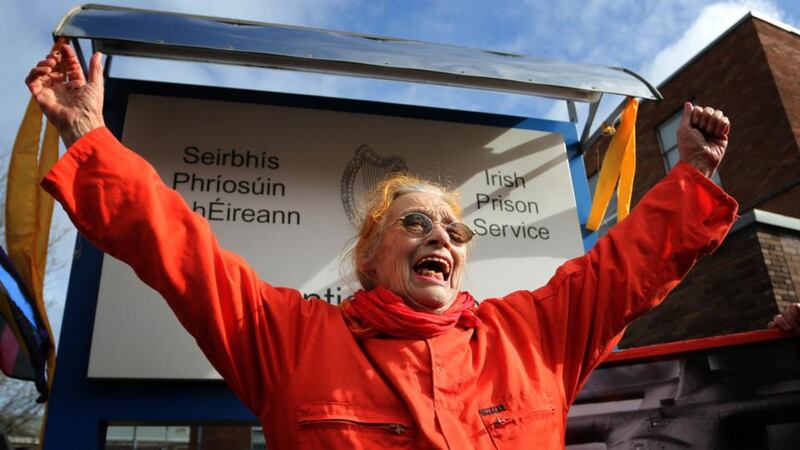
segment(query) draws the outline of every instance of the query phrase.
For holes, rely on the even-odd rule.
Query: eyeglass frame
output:
[[[433,232],[434,225],[439,224],[444,225],[445,230],[447,233],[450,240],[460,245],[465,245],[471,242],[478,233],[466,223],[459,221],[455,221],[447,223],[446,224],[440,220],[435,221],[428,215],[419,211],[412,211],[398,218],[392,225],[401,225],[404,231],[416,237],[425,238]],[[422,233],[416,233],[409,229],[409,226],[404,223],[407,218],[413,215],[418,215],[425,219],[423,222],[428,223],[427,230]],[[462,226],[470,233],[469,238],[465,241],[461,241],[453,238],[453,234],[450,232],[453,226]]]

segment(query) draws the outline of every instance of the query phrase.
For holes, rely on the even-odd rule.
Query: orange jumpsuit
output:
[[[304,300],[298,291],[264,283],[242,258],[221,248],[206,221],[189,209],[180,195],[164,185],[149,163],[121,145],[105,127],[90,132],[69,149],[43,181],[43,187],[61,202],[80,232],[105,252],[131,265],[142,280],[159,291],[216,369],[263,424],[269,448],[372,449],[563,448],[567,410],[591,372],[614,347],[626,324],[659,303],[700,257],[718,246],[735,218],[736,202],[692,167],[681,163],[646,195],[627,219],[613,228],[589,253],[565,263],[544,287],[483,301],[477,310],[482,323],[475,329],[455,328],[433,339],[411,340],[382,337],[356,340],[346,325],[339,308],[317,300]]]

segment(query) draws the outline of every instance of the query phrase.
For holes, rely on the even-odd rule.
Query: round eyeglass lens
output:
[[[430,233],[433,227],[433,221],[427,216],[420,213],[410,213],[402,218],[402,224],[405,230],[414,235],[419,236],[425,236]]]
[[[461,244],[465,244],[469,242],[474,236],[474,232],[469,226],[462,222],[456,222],[448,224],[447,229],[448,234],[451,240],[457,243]]]
[[[418,237],[424,237],[431,233],[433,226],[433,220],[424,213],[410,213],[401,218],[402,225],[407,232]],[[475,233],[469,226],[462,222],[453,222],[446,225],[445,228],[451,240],[459,244],[465,244],[472,240]]]

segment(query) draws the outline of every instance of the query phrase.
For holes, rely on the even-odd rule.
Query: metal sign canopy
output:
[[[54,30],[54,37],[91,40],[93,48],[108,54],[208,62],[345,75],[472,88],[540,96],[568,101],[571,116],[575,121],[574,101],[592,103],[584,135],[586,136],[601,96],[606,93],[660,100],[661,96],[657,89],[639,75],[626,68],[573,63],[531,56],[363,34],[239,20],[92,4],[75,7],[64,16]]]

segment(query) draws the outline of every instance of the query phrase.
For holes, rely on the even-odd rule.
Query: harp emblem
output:
[[[348,163],[343,174],[341,184],[341,200],[346,214],[353,226],[358,226],[359,220],[357,216],[357,199],[380,181],[390,175],[408,170],[404,159],[396,155],[382,157],[364,143],[355,152],[353,157]]]

